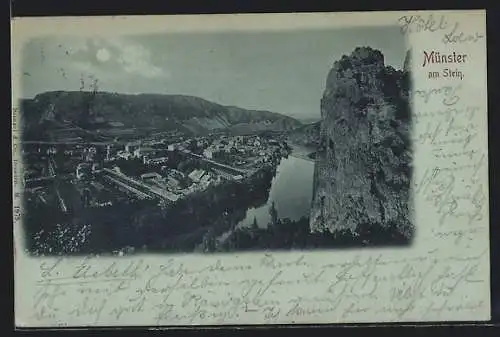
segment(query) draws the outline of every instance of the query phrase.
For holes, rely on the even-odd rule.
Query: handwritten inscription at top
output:
[[[484,34],[477,32],[465,32],[460,29],[460,23],[456,22],[451,30],[443,36],[442,41],[445,44],[452,44],[471,43],[475,43],[484,38]]]
[[[475,43],[485,38],[483,33],[475,31],[470,32],[462,29],[460,22],[453,22],[450,18],[445,15],[438,15],[431,14],[427,15],[406,15],[399,18],[397,22],[400,28],[401,33],[405,35],[427,32],[429,33],[442,34],[441,42],[446,45],[447,44]]]
[[[418,15],[403,16],[398,19],[398,23],[400,26],[401,33],[407,35],[405,34],[417,33],[426,31],[431,32],[441,31],[446,29],[450,26],[447,18],[443,15],[438,16],[431,14],[426,16]]]

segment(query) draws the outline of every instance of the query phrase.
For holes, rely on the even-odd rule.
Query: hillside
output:
[[[410,185],[412,169],[412,148],[410,138],[411,114],[409,100],[410,80],[408,56],[406,62],[406,69],[400,71],[384,64],[384,56],[380,51],[367,47],[358,47],[350,54],[335,62],[328,76],[321,104],[322,121],[320,130],[322,143],[315,170],[313,204],[311,215],[311,231],[326,231],[350,230],[361,234],[366,232],[375,233],[389,229],[395,233],[409,239],[413,232],[410,197]]]
[[[25,139],[41,139],[55,137],[53,130],[70,129],[79,131],[79,136],[83,134],[92,135],[100,139],[108,137],[124,137],[131,134],[148,134],[154,132],[176,132],[189,135],[200,135],[219,130],[233,131],[238,133],[245,132],[253,132],[265,130],[278,131],[285,131],[300,127],[302,123],[290,117],[267,111],[258,111],[220,105],[197,97],[180,95],[141,94],[135,95],[120,94],[103,92],[63,91],[41,93],[32,99],[26,99],[21,102],[22,118]]]
[[[319,146],[320,142],[320,132],[321,122],[316,122],[301,126],[288,132],[288,138],[290,142],[299,145],[310,147],[315,147]]]

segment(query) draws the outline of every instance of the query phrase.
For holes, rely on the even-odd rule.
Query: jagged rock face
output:
[[[355,49],[350,56],[345,56],[334,64],[328,76],[325,90],[321,103],[321,151],[316,161],[310,226],[312,231],[331,231],[350,229],[355,233],[372,226],[395,227],[399,233],[410,235],[412,231],[410,215],[411,147],[410,137],[409,72],[399,71],[384,65],[384,58],[381,52],[367,47]]]

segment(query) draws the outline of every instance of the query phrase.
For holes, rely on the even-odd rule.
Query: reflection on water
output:
[[[247,209],[246,216],[237,226],[249,226],[256,220],[259,227],[266,227],[271,220],[269,210],[274,201],[279,218],[289,218],[292,220],[297,220],[304,216],[309,216],[312,194],[313,183],[314,161],[303,159],[296,156],[290,156],[281,160],[274,178],[273,178],[269,196],[266,203],[260,207]]]
[[[294,220],[309,215],[312,194],[314,163],[298,153],[286,158],[282,158],[276,170],[270,168],[254,175],[247,181],[235,184],[230,182],[213,186],[202,193],[194,194],[173,205],[160,206],[154,201],[121,202],[109,207],[97,208],[87,208],[78,206],[80,195],[68,195],[66,200],[73,200],[68,205],[72,211],[67,214],[62,214],[56,209],[47,208],[44,203],[27,202],[28,214],[24,220],[28,235],[30,250],[36,254],[56,254],[107,253],[124,249],[128,252],[140,250],[151,251],[170,251],[183,252],[206,248],[206,241],[211,238],[223,239],[237,227],[251,225],[256,219],[258,226],[265,227],[270,221],[270,207],[274,201],[279,217]],[[67,185],[59,184],[61,193],[66,194],[70,192]]]

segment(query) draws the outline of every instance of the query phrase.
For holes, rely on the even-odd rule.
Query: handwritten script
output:
[[[104,326],[131,325],[174,326],[197,325],[376,322],[483,320],[489,319],[489,266],[487,153],[486,130],[486,103],[481,98],[486,89],[477,73],[485,70],[484,35],[479,24],[466,25],[477,16],[446,15],[434,13],[391,17],[411,44],[413,35],[432,34],[437,45],[444,48],[466,48],[470,59],[463,71],[475,70],[476,82],[433,79],[418,75],[411,90],[413,155],[412,188],[416,234],[412,247],[275,253],[269,252],[211,255],[139,255],[118,257],[48,257],[37,259],[19,255],[16,259],[16,311],[20,326]],[[14,218],[16,229],[22,218],[19,187],[14,193]],[[14,186],[20,185],[20,161],[16,154],[20,148],[13,145]],[[427,36],[411,46],[415,50],[425,50],[428,40]],[[17,121],[13,119],[13,143],[18,142]],[[98,79],[91,79],[93,91],[98,89]],[[82,91],[87,85],[82,77],[81,85]],[[41,62],[46,59],[42,48]]]
[[[417,146],[422,146],[431,154],[433,165],[425,168],[420,176],[415,179],[415,192],[418,197],[422,197],[427,206],[435,210],[438,216],[438,227],[433,230],[435,237],[445,240],[453,240],[458,244],[473,244],[477,233],[487,229],[480,226],[487,215],[486,209],[488,201],[487,194],[488,187],[487,182],[483,179],[487,161],[487,151],[477,139],[483,135],[483,126],[478,115],[482,110],[481,106],[476,104],[460,104],[463,87],[459,84],[445,86],[423,90],[415,90],[415,100],[420,100],[424,109],[415,112],[416,127],[415,140]]]
[[[485,282],[480,275],[483,254],[472,256],[449,256],[436,258],[436,250],[423,255],[401,259],[384,257],[376,252],[369,257],[355,256],[341,263],[313,262],[304,256],[280,258],[264,253],[257,263],[250,264],[243,258],[236,258],[231,262],[220,259],[205,265],[193,267],[175,258],[166,258],[160,263],[146,263],[143,259],[117,260],[103,265],[92,258],[84,258],[77,263],[63,258],[41,264],[34,299],[34,320],[60,322],[83,322],[87,324],[112,324],[131,320],[136,321],[139,314],[147,317],[147,323],[155,325],[233,324],[250,319],[267,323],[304,321],[324,317],[338,317],[343,321],[363,320],[368,315],[383,314],[387,320],[401,320],[428,315],[445,318],[463,310],[474,311],[486,304],[463,295],[478,284]],[[304,288],[308,289],[306,297],[304,291],[294,292]]]

